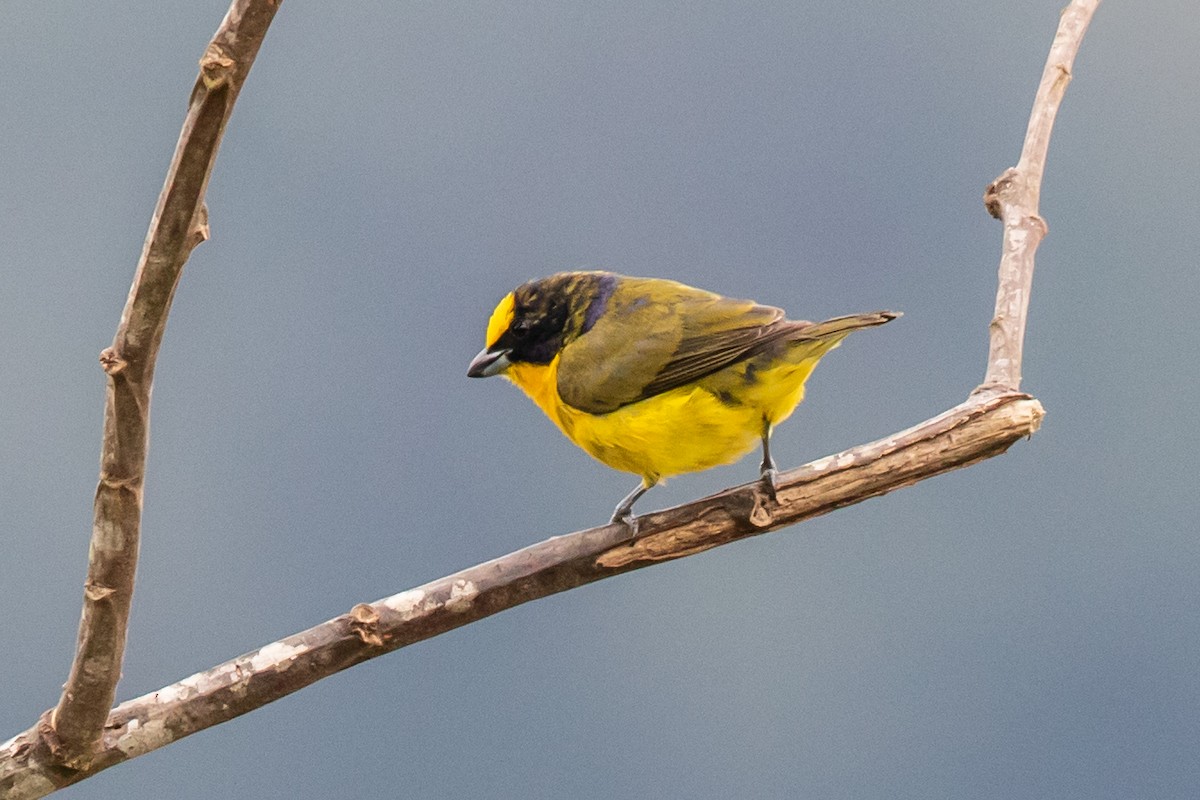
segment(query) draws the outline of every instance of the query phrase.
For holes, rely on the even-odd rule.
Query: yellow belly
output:
[[[572,442],[611,468],[640,475],[649,487],[664,478],[735,462],[759,445],[765,426],[774,426],[787,418],[803,398],[805,382],[819,359],[837,343],[832,341],[815,353],[811,348],[786,361],[757,359],[734,365],[696,382],[600,415],[586,413],[560,402],[556,386],[558,359],[545,366],[514,364],[505,375],[523,389]]]

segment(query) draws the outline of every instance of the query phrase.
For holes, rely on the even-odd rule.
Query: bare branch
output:
[[[995,313],[991,323],[988,366],[984,382],[976,391],[1015,390],[1020,388],[1023,341],[1032,286],[1035,253],[1048,228],[1039,214],[1040,189],[1054,121],[1070,80],[1073,63],[1087,28],[1100,0],[1073,0],[1063,11],[1035,98],[1021,155],[1016,167],[1007,170],[985,189],[984,202],[989,213],[1003,222],[1004,230]]]
[[[177,147],[153,216],[129,295],[113,343],[99,358],[108,377],[100,472],[94,507],[94,520],[77,649],[71,673],[56,709],[41,728],[52,753],[68,767],[86,767],[113,703],[121,669],[138,552],[152,382],[155,362],[172,300],[183,266],[194,247],[209,235],[203,198],[225,125],[278,4],[278,0],[235,0],[200,62],[200,70]]]
[[[611,525],[557,537],[400,594],[354,607],[350,612],[117,707],[108,715],[98,750],[87,760],[63,764],[46,721],[0,745],[0,794],[14,800],[40,797],[106,768],[262,706],[353,665],[523,603],[601,579],[777,529],[996,455],[1037,429],[1044,413],[1038,401],[1015,390],[1020,376],[1021,349],[1036,247],[1046,230],[1037,212],[1037,199],[1053,117],[1062,98],[1074,56],[1098,0],[1076,0],[1065,10],[1037,99],[1021,161],[989,187],[988,208],[1006,224],[987,381],[967,401],[906,431],[816,461],[781,476],[775,502],[764,496],[760,482],[640,518],[641,538],[629,543],[624,525]],[[143,397],[129,388],[130,402],[148,399],[149,373],[178,270],[161,287],[159,324],[137,328],[150,333],[142,350],[114,347],[106,367],[112,377],[109,401],[131,363],[130,352],[142,356],[136,374],[148,391]],[[140,505],[140,461],[133,481],[115,470],[114,504],[127,498],[115,489],[134,484],[129,494]],[[179,230],[199,239],[199,204]],[[196,92],[205,94],[226,84],[208,85],[203,75]],[[135,445],[144,456],[144,416]],[[133,294],[121,330],[135,316]]]
[[[976,397],[907,431],[816,461],[780,476],[777,505],[769,503],[758,482],[640,518],[641,536],[631,544],[624,524],[610,525],[553,538],[400,594],[354,607],[350,612],[120,706],[108,717],[100,750],[86,768],[71,771],[44,762],[36,728],[0,746],[0,792],[11,791],[13,798],[37,797],[99,771],[265,705],[346,668],[527,602],[629,571],[694,554],[724,544],[772,531],[1004,452],[1012,443],[1035,432],[1043,413],[1037,401],[1017,392]]]

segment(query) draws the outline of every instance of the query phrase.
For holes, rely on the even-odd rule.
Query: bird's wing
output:
[[[623,279],[604,313],[587,333],[564,347],[559,364],[557,382],[560,398],[571,406],[590,413],[606,413],[702,378],[743,358],[769,342],[789,335],[798,324],[785,320],[782,310],[747,301],[731,299],[673,282],[651,279]]]

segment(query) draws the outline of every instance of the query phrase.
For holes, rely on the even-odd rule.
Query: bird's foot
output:
[[[764,493],[773,503],[777,503],[777,493],[778,477],[779,473],[773,463],[769,466],[764,465],[760,473],[760,482]]]
[[[636,540],[639,534],[639,518],[633,514],[629,508],[623,511],[619,510],[614,514],[610,521],[611,524],[622,524],[629,530],[629,542],[631,543]]]
[[[638,518],[634,516],[632,509],[634,503],[654,485],[658,482],[648,482],[644,480],[618,504],[611,518],[611,524],[621,523],[626,526],[630,533],[629,542],[636,540],[639,530]]]

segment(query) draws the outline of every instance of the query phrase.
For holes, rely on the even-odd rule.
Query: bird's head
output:
[[[486,377],[505,373],[514,363],[545,365],[550,363],[566,345],[588,331],[604,311],[619,279],[615,274],[604,272],[564,272],[523,284],[503,298],[493,312],[487,328],[486,346],[471,362],[468,371],[469,377]]]

